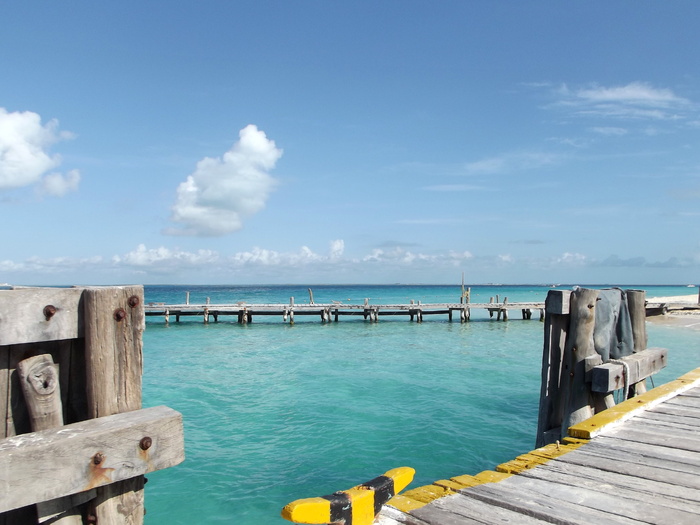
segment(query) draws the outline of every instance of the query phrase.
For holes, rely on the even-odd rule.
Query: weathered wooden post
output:
[[[562,414],[563,412],[559,392],[565,341],[569,328],[569,311],[570,291],[564,291],[550,290],[546,298],[545,307],[541,314],[544,313],[544,340],[541,388],[537,439],[536,446],[539,447],[560,439]]]
[[[85,328],[85,351],[87,382],[87,410],[90,419],[141,409],[143,363],[142,344],[142,333],[145,327],[145,318],[143,308],[143,288],[134,286],[130,287],[86,289],[83,296],[83,312]],[[144,514],[143,476],[137,476],[126,480],[98,488],[97,496],[90,506],[99,525],[142,523]]]
[[[138,286],[125,287],[0,290],[0,466],[0,525],[46,522],[57,523],[81,523],[84,515],[87,523],[137,525],[143,522],[143,474],[178,464],[184,459],[181,415],[166,407],[141,410],[142,334],[144,327],[143,288]],[[28,439],[23,435],[38,429]]]
[[[564,416],[562,422],[563,438],[568,427],[591,417],[594,413],[590,390],[586,385],[586,359],[597,356],[593,339],[596,305],[598,294],[597,290],[578,288],[571,293],[570,302],[570,326],[565,348],[563,361],[565,374],[562,379],[564,406]]]
[[[648,344],[648,338],[646,330],[646,302],[645,291],[641,290],[627,290],[626,294],[631,322],[634,344],[634,353],[640,352],[646,349]],[[630,390],[634,390],[627,395],[639,395],[647,391],[646,383],[646,379],[643,380],[631,386]]]

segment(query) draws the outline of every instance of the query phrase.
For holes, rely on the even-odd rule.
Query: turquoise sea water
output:
[[[489,319],[487,312],[474,311],[470,323],[448,322],[446,315],[426,316],[424,323],[409,322],[408,317],[384,318],[373,324],[354,317],[323,325],[317,317],[300,317],[292,327],[273,317],[256,317],[251,325],[237,325],[232,317],[205,326],[198,317],[167,325],[160,319],[148,317],[144,340],[144,406],[167,405],[183,413],[187,460],[180,466],[150,474],[146,492],[147,524],[228,523],[238,525],[287,524],[278,513],[291,500],[327,494],[363,482],[399,465],[417,469],[412,488],[443,478],[490,469],[534,447],[540,383],[543,324],[535,319],[524,321],[513,315],[508,323]],[[190,303],[257,303],[309,302],[307,286],[146,286],[146,302],[184,303],[186,290],[190,292]],[[315,302],[378,303],[459,302],[460,286],[395,286],[312,286]],[[655,377],[656,386],[700,366],[700,331],[648,324],[649,344],[670,349],[669,367]],[[471,302],[488,302],[490,296],[510,301],[543,301],[550,288],[538,286],[472,286]],[[634,286],[647,290],[647,297],[698,293],[696,288]]]

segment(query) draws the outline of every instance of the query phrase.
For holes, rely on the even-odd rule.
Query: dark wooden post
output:
[[[84,293],[85,355],[86,361],[88,418],[95,418],[140,409],[141,405],[143,359],[142,354],[142,333],[144,329],[143,288],[139,286],[86,289]],[[92,511],[99,525],[142,524],[144,514],[143,475],[98,488]]]
[[[540,402],[536,446],[539,447],[554,442],[560,438],[562,415],[560,399],[560,377],[564,352],[564,346],[569,326],[569,291],[550,290],[545,301],[544,318],[544,340]]]

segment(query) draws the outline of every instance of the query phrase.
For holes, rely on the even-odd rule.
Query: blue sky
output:
[[[692,0],[671,2],[329,1],[198,1],[42,2],[28,0],[0,5],[0,284],[231,283],[459,283],[463,271],[467,283],[686,284],[700,282],[700,38],[700,4]]]

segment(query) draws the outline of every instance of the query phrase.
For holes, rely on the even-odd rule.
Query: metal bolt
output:
[[[148,450],[152,445],[152,440],[150,437],[146,436],[140,440],[139,445],[142,450]]]
[[[93,456],[93,462],[95,465],[99,465],[103,462],[105,458],[103,454],[99,452]]]
[[[52,305],[48,305],[44,307],[43,312],[44,315],[47,321],[51,319],[55,314],[57,312],[57,308]]]
[[[118,308],[114,313],[114,319],[118,322],[120,322],[126,318],[126,311],[122,308]]]
[[[129,297],[128,302],[128,304],[131,308],[135,308],[140,302],[140,301],[139,297],[134,295],[134,296]]]

